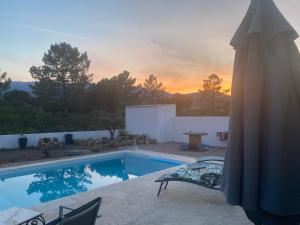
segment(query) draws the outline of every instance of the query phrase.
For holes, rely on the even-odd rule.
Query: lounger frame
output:
[[[154,182],[158,183],[160,182],[160,184],[157,194],[158,197],[162,191],[167,189],[168,185],[170,181],[174,181],[185,182],[194,184],[199,185],[203,187],[208,188],[214,190],[220,190],[219,185],[213,186],[211,187],[203,185],[200,184],[187,179],[173,178],[168,177],[168,174],[164,174]],[[198,162],[187,165],[187,168],[192,170],[196,170],[203,169],[207,166],[204,165],[211,164],[216,164],[223,163],[224,161],[224,157],[216,156],[203,156],[205,157],[201,157],[197,158],[197,161]]]

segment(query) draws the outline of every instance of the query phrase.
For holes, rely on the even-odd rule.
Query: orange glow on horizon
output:
[[[191,74],[191,72],[187,73],[187,75],[183,76],[176,76],[179,74],[172,76],[167,76],[168,73],[165,71],[160,71],[162,72],[157,71],[156,73],[152,73],[157,77],[158,82],[162,82],[167,92],[172,94],[179,93],[186,94],[198,92],[199,89],[202,89],[203,80],[207,78],[212,72],[208,72],[203,75],[198,75],[195,72]],[[111,67],[104,71],[104,70],[100,73],[93,71],[94,76],[93,77],[93,82],[97,82],[104,78],[111,78],[112,76],[120,74],[122,72],[115,68]],[[222,87],[223,85],[223,90],[231,89],[231,73],[232,67],[228,68],[228,69],[214,73],[218,74],[223,80]],[[136,82],[135,85],[143,84],[148,75],[143,74],[153,74],[150,72],[145,72],[135,71],[131,72],[128,70],[133,78],[136,78]],[[101,76],[96,74],[104,74]],[[104,75],[105,74],[113,74],[111,75]]]
[[[166,76],[162,73],[160,74],[155,74],[159,82],[162,82],[165,88],[165,91],[172,94],[179,93],[186,94],[193,93],[197,92],[202,89],[202,86],[203,80],[207,78],[210,73],[201,76],[192,74],[193,75],[188,75],[176,78],[176,74],[174,77]],[[231,90],[231,72],[232,68],[229,68],[225,71],[216,72],[223,80],[222,86],[224,91],[225,90]],[[138,76],[137,75],[137,79],[136,84],[143,84],[146,77]]]
[[[166,89],[165,90],[170,93],[174,94],[177,93],[186,94],[198,92],[202,87],[200,84],[200,86],[190,87],[174,87],[166,85],[165,84]],[[223,86],[223,90],[227,90],[230,89],[231,91],[231,84],[227,83],[224,83]],[[230,95],[230,92],[229,93]]]

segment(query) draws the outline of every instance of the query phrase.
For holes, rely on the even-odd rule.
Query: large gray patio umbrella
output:
[[[245,17],[233,38],[231,44],[236,51],[233,76],[230,124],[230,134],[221,188],[230,204],[242,206],[245,210],[262,210],[277,215],[300,215],[300,55],[294,41],[298,36],[296,32],[282,15],[272,0],[252,0],[251,4]]]

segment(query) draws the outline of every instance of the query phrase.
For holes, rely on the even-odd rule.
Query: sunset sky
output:
[[[67,42],[74,46],[78,47],[81,52],[87,51],[91,64],[90,72],[94,73],[94,82],[104,77],[110,77],[127,69],[141,83],[150,74],[155,74],[166,86],[167,91],[184,93],[196,91],[201,87],[202,80],[211,73],[216,73],[223,77],[227,89],[230,85],[234,52],[229,42],[249,6],[250,0],[0,0],[0,25],[1,31],[0,40],[0,69],[7,72],[13,80],[28,81],[33,80],[28,72],[31,65],[42,65],[41,59],[43,55],[49,48],[51,43]],[[300,7],[299,0],[275,0],[278,6],[295,29],[300,33],[300,22],[299,17]],[[300,41],[296,40],[299,47]]]

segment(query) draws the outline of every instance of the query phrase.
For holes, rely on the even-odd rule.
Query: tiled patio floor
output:
[[[44,213],[47,220],[48,221],[58,216],[58,205],[62,204],[67,206],[76,207],[98,196],[103,197],[103,201],[100,211],[102,217],[97,220],[97,225],[190,225],[250,225],[243,212],[239,207],[234,207],[227,205],[221,192],[207,189],[191,184],[179,182],[170,183],[168,189],[162,193],[160,197],[156,196],[158,185],[153,181],[165,171],[158,172],[127,181],[114,184],[76,195],[33,207],[34,208]],[[175,155],[167,155],[173,159],[193,162],[194,158]],[[159,154],[164,157],[167,156],[161,153],[150,153],[146,154]],[[137,151],[145,154],[145,151]]]
[[[180,150],[180,143],[176,142],[170,142],[166,143],[149,145],[140,145],[139,148],[142,149],[152,151],[165,153],[179,155],[194,157],[197,157],[207,155],[213,155],[224,156],[225,154],[225,149],[223,148],[212,148],[206,149],[199,151],[192,151]]]

